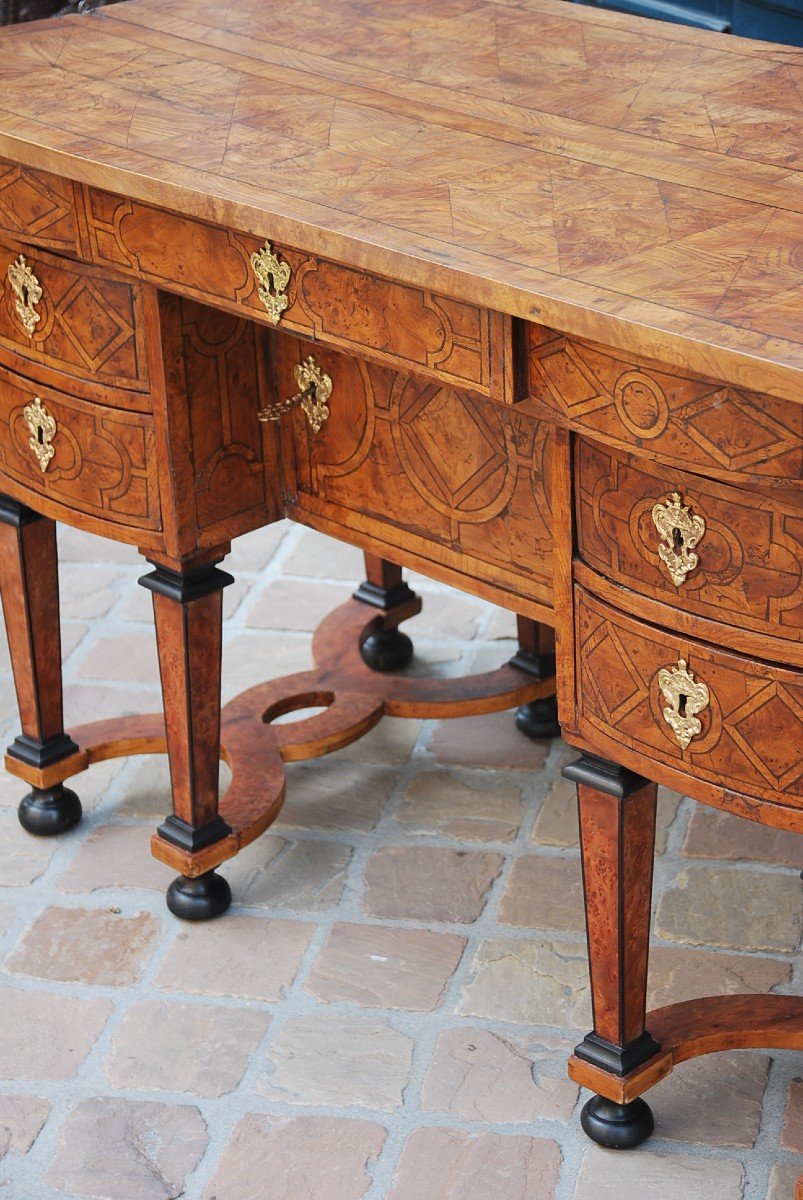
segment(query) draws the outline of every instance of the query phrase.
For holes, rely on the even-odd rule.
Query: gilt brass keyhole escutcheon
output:
[[[262,249],[253,253],[250,258],[252,268],[259,284],[258,291],[259,298],[266,310],[270,319],[274,324],[278,324],[283,312],[287,309],[289,302],[285,292],[290,280],[291,272],[290,265],[275,253],[270,242],[266,241]]]
[[[29,439],[29,446],[37,460],[44,474],[56,452],[51,443],[57,432],[57,425],[55,419],[44,407],[40,397],[36,397],[34,401],[23,409],[23,415],[31,435]]]
[[[693,674],[687,669],[686,660],[679,659],[676,667],[662,668],[658,674],[658,683],[667,706],[663,708],[663,715],[681,748],[686,749],[690,743],[702,730],[702,724],[697,715],[708,707],[710,698],[709,688],[702,682],[694,679]]]
[[[314,433],[318,433],[321,427],[330,415],[328,403],[333,391],[332,378],[319,367],[312,355],[294,367],[295,378],[300,390],[297,394],[287,399],[264,407],[258,411],[258,419],[264,422],[280,420],[284,416],[298,406],[302,407]]]
[[[7,277],[15,296],[14,307],[28,335],[32,336],[42,316],[35,310],[44,293],[38,279],[27,263],[24,256],[20,255],[17,260],[7,267]]]
[[[703,517],[691,513],[688,506],[682,504],[680,494],[675,492],[666,500],[655,504],[652,509],[652,520],[662,540],[658,548],[658,553],[676,587],[680,587],[690,572],[698,565],[699,559],[694,549],[704,534],[706,527]]]

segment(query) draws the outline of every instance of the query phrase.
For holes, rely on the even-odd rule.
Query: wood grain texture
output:
[[[68,510],[77,510],[109,523],[141,530],[159,530],[161,523],[153,422],[148,415],[86,402],[14,374],[0,367],[0,425],[8,432],[0,441],[0,466],[8,492],[36,507],[36,497],[42,495]],[[51,445],[56,452],[44,473],[29,445],[31,434],[22,412],[38,395],[58,426]],[[69,512],[64,511],[64,518],[70,521]]]
[[[473,305],[450,300],[425,289],[411,287],[277,244],[273,251],[292,268],[287,290],[288,307],[281,315],[282,327],[333,345],[346,347],[390,365],[404,366],[505,399],[507,382],[504,363],[506,326],[503,318]],[[86,190],[87,234],[92,258],[194,298],[220,304],[267,324],[272,324],[259,297],[257,281],[250,262],[251,255],[261,250],[265,241],[91,189]]]
[[[20,522],[15,524],[0,520],[0,592],[23,736],[36,743],[44,744],[64,733],[58,569],[55,521],[37,517],[22,508]]]
[[[236,854],[270,825],[281,808],[286,790],[283,762],[309,759],[341,749],[366,733],[385,715],[445,718],[499,711],[552,693],[554,678],[538,680],[509,665],[460,679],[400,677],[373,672],[360,658],[360,643],[379,627],[393,627],[420,609],[417,598],[381,612],[353,599],[330,614],[316,632],[313,643],[314,670],[254,686],[219,708],[220,591],[185,605],[155,594],[160,663],[167,718],[161,714],[105,719],[69,731],[81,751],[44,770],[6,757],[6,769],[35,786],[46,787],[70,778],[93,763],[127,755],[170,752],[175,813],[190,826],[199,826],[220,814],[232,831],[199,851],[186,850],[157,833],[152,840],[153,855],[185,875],[198,876]],[[224,796],[217,802],[217,762],[220,757],[231,767],[232,779]],[[323,707],[323,712],[283,725],[271,725],[278,716],[312,706]],[[187,689],[188,671],[194,675],[194,688]]]
[[[76,264],[9,239],[0,243],[0,279],[4,288],[0,305],[0,354],[5,350],[11,352],[11,365],[22,359],[29,372],[39,365],[67,376],[139,392],[148,391],[148,365],[142,326],[142,308],[139,288],[90,266]],[[42,296],[36,307],[40,318],[32,336],[27,333],[14,307],[15,296],[7,276],[7,268],[22,255],[42,286]],[[147,409],[148,401],[141,396],[121,397],[127,407]]]
[[[444,11],[417,0],[400,10],[377,0],[340,0],[336,5],[289,0],[279,14],[254,0],[223,10],[205,0],[136,1],[93,18],[91,30],[78,19],[4,33],[1,77],[9,100],[0,123],[0,153],[31,167],[312,253],[355,269],[370,264],[377,274],[651,357],[697,373],[799,402],[803,352],[799,321],[801,198],[801,51],[657,25],[646,33],[639,22],[546,0],[521,5],[475,0]]]
[[[186,519],[185,533],[189,549],[213,547],[237,535],[259,527],[283,515],[278,427],[260,422],[257,415],[266,389],[270,387],[263,334],[253,323],[226,313],[217,312],[188,299],[162,304],[162,331],[164,352],[171,365],[166,417],[174,464],[179,474],[171,490],[178,521]],[[177,432],[186,423],[187,446],[183,446]]]
[[[722,38],[549,0],[408,0],[289,0],[277,8],[258,0],[136,0],[109,13],[1,33],[0,231],[24,247],[57,249],[49,291],[60,320],[33,350],[0,323],[0,414],[9,424],[0,466],[9,494],[68,520],[140,542],[168,576],[210,567],[237,534],[285,514],[353,541],[384,561],[413,564],[518,611],[525,648],[554,601],[560,717],[568,740],[640,773],[636,791],[620,801],[587,785],[580,797],[596,1027],[612,1056],[585,1063],[581,1080],[605,1095],[637,1084],[600,1069],[642,1053],[654,781],[758,821],[800,830],[803,793],[799,516],[803,460],[803,153],[803,51]],[[486,712],[543,697],[555,686],[510,667],[462,681],[382,677],[361,662],[359,640],[415,611],[375,612],[354,600],[331,616],[314,638],[315,670],[250,690],[219,713],[220,593],[180,603],[156,596],[166,715],[82,729],[83,749],[53,767],[9,766],[38,787],[57,782],[99,758],[170,748],[177,818],[216,840],[154,838],[154,853],[187,876],[206,873],[267,827],[283,801],[284,762],[345,747],[387,714],[431,717]],[[673,592],[651,558],[650,503],[677,489],[708,521],[697,572]],[[299,411],[277,428],[257,426],[256,408],[296,393],[294,366],[312,352],[334,381],[330,420],[314,436]],[[656,675],[682,658],[711,690],[699,735],[682,751],[665,720]],[[287,310],[268,333],[249,258],[269,239],[291,267]],[[730,1003],[705,1047],[775,1042],[784,1013]],[[37,476],[18,417],[35,388],[58,417],[60,441],[52,468]],[[667,1046],[637,1075],[640,1091],[668,1072],[684,1046],[701,1045],[698,1009],[663,1016]],[[92,347],[101,309],[119,318],[135,288],[142,302],[110,360]],[[68,347],[71,276],[84,303],[77,346]],[[220,752],[234,767],[232,788],[218,807],[215,772]],[[294,725],[270,726],[272,719],[311,704],[324,710]]]
[[[43,171],[31,170],[9,161],[0,158],[0,229],[7,233],[25,236],[42,245],[69,252],[78,249],[78,228],[75,209],[76,203],[75,188],[69,180]]]
[[[482,396],[384,368],[316,347],[315,360],[333,379],[331,415],[317,435],[312,433],[303,414],[294,414],[288,455],[295,465],[287,490],[293,489],[295,506],[340,524],[380,535],[383,529],[404,548],[439,554],[442,562],[482,579],[505,579],[507,585],[548,606],[551,598],[551,517],[549,503],[550,450],[547,424],[508,408],[500,409]],[[291,396],[296,389],[293,367],[310,353],[307,345],[280,333],[275,340],[279,396]]]
[[[183,604],[163,595],[154,594],[153,601],[164,709],[174,814],[189,826],[202,826],[214,820],[218,810],[218,764],[219,760],[222,611],[222,593],[218,591]]]
[[[581,783],[577,788],[586,918],[588,937],[594,1032],[607,1042],[622,1049],[643,1035],[645,1028],[647,975],[655,830],[656,786],[643,780],[644,786],[622,799]]]
[[[605,347],[570,338],[532,323],[527,326],[528,368],[527,390],[533,410],[592,438],[625,450],[639,448],[654,460],[738,483],[748,483],[775,496],[779,487],[798,494],[803,480],[803,411],[799,404],[733,388],[723,383],[671,370],[665,363],[622,354]]]
[[[799,672],[732,654],[697,640],[638,622],[578,587],[575,600],[575,618],[578,653],[578,730],[593,743],[601,736],[635,752],[647,773],[654,773],[659,764],[667,764],[688,778],[688,794],[695,795],[701,782],[720,793],[720,803],[727,806],[730,790],[786,810],[803,808],[803,678]],[[662,713],[666,704],[657,681],[660,669],[675,667],[681,658],[710,691],[710,705],[699,714],[702,731],[682,750]]]
[[[584,441],[579,443],[576,467],[577,552],[590,566],[621,585],[693,614],[788,639],[803,640],[803,512],[793,505],[676,470],[671,472],[644,459],[622,455]],[[663,542],[652,516],[653,505],[665,502],[676,492],[684,506],[705,521],[705,531],[692,551],[699,561],[677,587],[658,553]],[[759,653],[776,657],[766,646]]]
[[[645,1092],[680,1063],[705,1054],[731,1050],[757,1048],[798,1050],[803,1048],[803,1000],[798,996],[738,994],[723,996],[712,996],[681,1002],[651,1011],[647,1018],[650,1029],[661,1044],[661,1052],[653,1060],[622,1077],[615,1077],[573,1055],[569,1063],[569,1076],[577,1082],[619,1103],[627,1103]]]

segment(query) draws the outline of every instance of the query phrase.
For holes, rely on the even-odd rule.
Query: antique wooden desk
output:
[[[5,763],[33,788],[21,805],[21,822],[36,834],[59,833],[80,818],[80,801],[64,782],[100,758],[168,748],[175,809],[153,837],[153,853],[180,872],[168,895],[173,912],[201,919],[224,911],[231,894],[215,868],[269,825],[284,798],[284,761],[322,754],[358,737],[385,714],[457,715],[516,705],[531,733],[554,733],[555,657],[561,728],[583,757],[566,771],[578,786],[595,1026],[571,1059],[570,1074],[596,1093],[582,1119],[601,1143],[633,1146],[652,1129],[641,1093],[682,1059],[728,1046],[803,1046],[803,1000],[783,996],[714,998],[644,1014],[656,782],[770,826],[803,828],[803,316],[803,52],[656,25],[551,0],[335,1],[136,0],[104,14],[12,30],[0,38],[0,251],[5,288],[0,309],[0,583],[23,728]],[[254,688],[220,710],[221,590],[231,578],[219,568],[233,537],[285,515],[356,543],[367,552],[367,582],[318,630],[314,671]],[[154,568],[141,581],[152,591],[166,716],[106,721],[65,732],[62,720],[55,519],[137,545]],[[492,674],[454,683],[393,676],[411,648],[396,626],[419,605],[399,569],[410,564],[519,613],[520,654]],[[234,779],[218,805],[218,755],[230,761]],[[287,726],[271,719],[310,705],[322,711]]]

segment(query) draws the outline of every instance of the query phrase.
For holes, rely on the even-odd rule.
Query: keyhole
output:
[[[44,445],[44,431],[42,426],[37,426],[37,438],[39,445]]]
[[[685,718],[686,714],[686,708],[687,696],[681,692],[678,698],[678,713],[681,718]]]
[[[678,527],[673,527],[672,535],[673,537],[673,547],[676,554],[680,554],[683,548],[683,537],[681,531]]]
[[[30,307],[29,300],[29,292],[27,286],[23,284],[22,289],[22,302],[24,307]]]

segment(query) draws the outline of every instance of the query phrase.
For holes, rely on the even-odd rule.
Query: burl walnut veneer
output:
[[[803,51],[639,21],[554,0],[289,1],[277,7],[258,0],[136,0],[102,14],[10,30],[0,37],[0,265],[5,287],[0,303],[0,584],[22,725],[5,763],[32,787],[19,816],[33,833],[60,833],[81,818],[79,797],[65,784],[100,758],[168,750],[174,807],[153,837],[153,853],[180,872],[167,897],[173,912],[198,920],[223,912],[231,895],[215,868],[268,827],[283,802],[285,761],[325,754],[359,737],[385,715],[459,716],[519,705],[518,724],[535,737],[562,733],[582,754],[566,771],[578,789],[594,1022],[568,1070],[594,1092],[582,1123],[603,1145],[633,1146],[653,1128],[642,1093],[686,1057],[744,1045],[803,1047],[803,1000],[788,996],[710,998],[645,1013],[657,783],[764,824],[803,831],[803,392],[803,111]],[[220,709],[222,566],[233,537],[286,515],[357,544],[366,552],[366,581],[316,632],[313,670],[255,687]],[[149,561],[165,713],[63,729],[55,520],[135,544]],[[494,672],[458,681],[405,678],[413,646],[398,626],[421,606],[401,574],[410,565],[518,613],[520,652]],[[220,756],[233,768],[226,796],[216,790]],[[310,718],[274,726],[274,718],[312,706]]]

